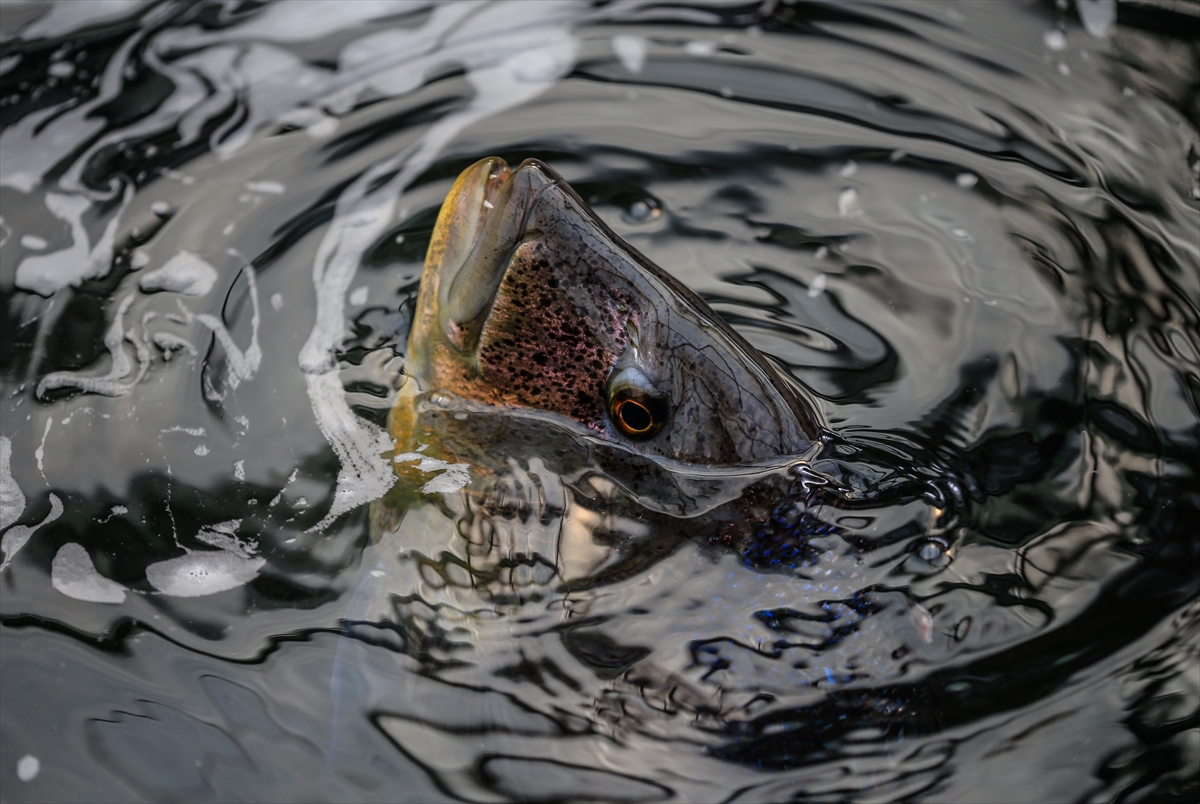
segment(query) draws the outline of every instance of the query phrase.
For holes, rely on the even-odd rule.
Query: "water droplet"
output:
[[[717,43],[711,41],[699,40],[689,42],[685,45],[685,49],[689,54],[700,57],[712,56],[717,51]]]
[[[839,175],[844,178],[848,178],[852,176],[857,172],[858,164],[853,160],[849,160],[839,171]]]
[[[965,172],[960,174],[956,177],[956,181],[959,186],[965,189],[969,189],[975,186],[978,181],[978,177],[971,173]]]
[[[1060,62],[1058,65],[1058,70],[1062,75],[1066,76],[1070,75],[1071,71],[1069,66],[1064,62]]]
[[[656,200],[652,199],[639,199],[628,205],[623,216],[627,221],[635,223],[642,223],[656,218],[661,215],[661,211]]]
[[[69,77],[75,73],[75,65],[69,62],[63,61],[58,61],[50,64],[48,70],[49,74],[56,77],[64,78]]]
[[[720,92],[721,96],[725,98],[732,98],[734,94],[732,88],[728,87],[721,87]]]
[[[1059,51],[1064,50],[1067,44],[1067,39],[1065,34],[1061,29],[1053,28],[1046,31],[1043,38],[1046,46],[1052,50]]]
[[[20,242],[23,247],[30,250],[42,250],[46,248],[47,244],[46,240],[38,236],[30,234],[22,235]]]
[[[807,292],[808,297],[814,298],[820,295],[826,289],[826,276],[823,272],[816,275],[808,289]]]
[[[640,73],[644,65],[647,47],[645,38],[637,36],[622,34],[613,37],[611,44],[614,53],[628,72],[635,74]]]
[[[18,760],[16,769],[18,779],[23,782],[28,782],[36,778],[40,771],[40,762],[38,758],[31,754],[26,754]]]
[[[851,217],[861,214],[862,211],[858,204],[858,194],[856,190],[852,188],[846,188],[841,191],[838,198],[837,205],[839,214],[843,217]]]
[[[938,539],[930,539],[923,543],[919,549],[918,554],[921,559],[928,562],[934,562],[943,556],[946,551],[946,545]]]
[[[1099,39],[1106,38],[1110,27],[1117,18],[1117,0],[1076,0],[1076,9],[1087,32],[1092,36]]]

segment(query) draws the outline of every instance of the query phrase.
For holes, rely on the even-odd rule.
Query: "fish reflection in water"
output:
[[[1197,435],[1200,274],[1194,52],[1177,32],[1187,14],[1155,3],[621,3],[194,3],[6,5],[0,19],[0,289],[5,333],[0,355],[0,618],[0,791],[5,799],[652,800],[1188,800],[1197,792]]]

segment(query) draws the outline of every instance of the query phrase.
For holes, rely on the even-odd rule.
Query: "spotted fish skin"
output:
[[[413,407],[424,394],[437,393],[475,404],[542,411],[560,417],[639,453],[693,464],[722,465],[768,461],[807,451],[822,432],[815,405],[799,387],[750,346],[698,296],[625,243],[603,223],[551,168],[531,159],[511,171],[501,159],[489,158],[473,165],[459,177],[442,208],[428,252],[410,338],[406,368],[409,378],[392,421],[394,435],[413,425]],[[662,401],[660,426],[637,439],[613,422],[613,378],[632,375],[649,396]]]

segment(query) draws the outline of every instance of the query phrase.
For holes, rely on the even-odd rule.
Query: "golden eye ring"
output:
[[[634,440],[645,440],[651,438],[660,431],[667,418],[667,401],[661,397],[644,394],[633,388],[622,388],[613,392],[609,406],[609,415],[617,430],[627,437]]]

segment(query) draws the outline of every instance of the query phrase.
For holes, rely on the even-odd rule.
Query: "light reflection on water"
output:
[[[0,775],[7,800],[787,800],[987,800],[991,790],[1019,800],[1189,799],[1197,783],[1196,591],[1200,369],[1200,166],[1194,53],[1170,33],[1187,15],[1096,1],[1075,6],[571,3],[131,3],[6,7],[0,75],[0,290],[3,294],[3,530]],[[489,154],[547,160],[631,244],[705,296],[748,340],[813,391],[835,438],[804,472],[680,472],[637,466],[528,423],[469,465],[469,492],[378,499],[392,483],[383,425],[400,378],[410,310],[433,220],[455,174]],[[751,533],[717,528],[724,504],[749,500],[771,518]]]

